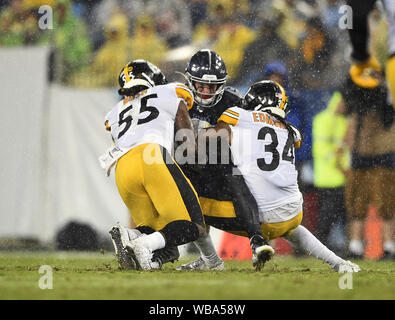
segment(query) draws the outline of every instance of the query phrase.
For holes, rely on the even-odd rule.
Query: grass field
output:
[[[264,270],[257,272],[253,269],[250,261],[226,261],[227,270],[215,272],[176,272],[175,267],[187,261],[185,258],[173,264],[166,265],[162,271],[119,271],[114,256],[109,253],[63,253],[33,252],[0,252],[0,300],[12,299],[21,300],[39,299],[74,300],[86,299],[91,300],[113,299],[152,300],[289,300],[297,299],[330,300],[368,299],[395,300],[395,262],[386,262],[370,260],[356,261],[363,270],[347,279],[347,285],[352,284],[352,289],[340,289],[339,285],[342,275],[332,271],[327,264],[310,257],[300,258],[277,256],[265,266]],[[52,289],[40,289],[39,285],[40,277],[50,275],[46,273],[38,273],[41,265],[49,265],[52,270]]]

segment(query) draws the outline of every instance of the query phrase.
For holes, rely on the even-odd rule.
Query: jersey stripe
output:
[[[123,71],[123,72],[125,76],[126,83],[128,83],[130,81],[129,72],[128,74],[128,69],[126,66]]]
[[[237,120],[240,119],[238,117],[233,115],[234,114],[227,113],[226,110],[223,114],[224,114],[228,116]]]
[[[232,110],[228,109],[224,111],[227,112],[237,117],[241,116],[240,115],[240,114]]]
[[[189,89],[186,85],[179,83],[178,82],[177,86],[183,88],[187,90],[189,90]]]

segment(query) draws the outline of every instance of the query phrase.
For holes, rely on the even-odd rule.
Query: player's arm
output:
[[[180,101],[176,115],[175,122],[175,127],[176,131],[177,131],[181,129],[189,129],[193,131],[193,127],[191,118],[190,117],[188,112],[187,107],[183,101]]]
[[[369,13],[373,10],[376,0],[366,0],[362,1],[358,0],[348,0],[348,4],[352,10],[352,28],[348,28],[352,49],[351,57],[353,60],[349,72],[351,78],[356,85],[365,88],[374,88],[378,86],[380,82],[381,67],[375,57],[371,56],[368,50],[369,31],[368,18]],[[366,73],[367,70],[371,74]]]
[[[218,138],[224,138],[230,145],[231,143],[231,137],[232,139],[231,129],[229,124],[222,121],[219,121],[216,126],[208,128],[202,129],[199,134],[205,135],[207,139]]]
[[[195,142],[195,138],[192,121],[189,115],[188,111],[187,106],[184,101],[180,101],[179,104],[175,119],[175,130],[176,134],[179,130],[183,130],[184,142],[185,143],[187,143],[187,148],[191,147],[195,149],[197,144]]]
[[[348,0],[347,3],[352,9],[352,28],[348,29],[351,43],[352,45],[352,53],[351,57],[358,62],[362,62],[367,61],[370,55],[368,51],[368,42],[369,34],[368,17],[369,13],[373,10],[376,0]]]
[[[218,137],[227,139],[227,141],[230,145],[232,141],[232,134],[231,125],[236,126],[239,120],[239,114],[233,107],[224,111],[222,115],[218,118],[217,125],[214,127],[208,128],[202,133],[207,136],[208,139]]]

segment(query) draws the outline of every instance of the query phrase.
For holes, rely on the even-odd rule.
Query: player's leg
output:
[[[391,217],[393,218],[384,218],[383,221],[383,251],[384,249],[383,259],[394,259],[395,257],[395,247],[394,234],[395,222],[395,218]]]
[[[213,199],[202,197],[200,197],[200,201],[206,224],[221,230],[232,232],[237,232],[244,231],[244,236],[248,236],[245,232],[245,225],[236,215],[235,209],[232,201],[220,201]],[[194,242],[200,252],[201,256],[195,261],[183,265],[178,268],[180,270],[223,270],[225,266],[222,260],[218,255],[210,236],[209,235],[201,238]]]
[[[200,257],[196,260],[189,263],[184,264],[177,268],[177,270],[225,270],[225,265],[222,259],[218,255],[210,235],[207,232],[205,235],[198,238],[194,243],[198,249],[200,253]]]
[[[358,272],[359,268],[358,266],[342,259],[329,249],[323,244],[307,229],[304,226],[300,225],[285,235],[284,234],[284,238],[293,244],[305,250],[308,254],[312,255],[317,258],[324,261],[330,265],[332,269],[338,272]]]
[[[252,252],[252,258],[253,264],[258,270],[270,259],[274,252],[262,235],[261,225],[259,219],[259,210],[255,199],[248,187],[241,173],[238,174],[229,174],[225,175],[225,181],[231,188],[233,197],[232,200],[237,219],[239,220],[239,223],[243,225],[243,230],[245,230],[250,240],[250,244]]]
[[[114,247],[118,263],[120,268],[128,270],[137,268],[136,263],[132,256],[128,253],[125,247],[132,240],[140,236],[145,232],[150,232],[153,228],[143,226],[149,222],[156,211],[151,202],[143,187],[143,177],[140,169],[140,160],[138,154],[138,149],[133,149],[119,159],[115,171],[115,177],[118,190],[122,199],[129,210],[131,215],[132,221],[137,222],[141,229],[136,229],[128,228],[118,225],[111,228],[110,233]]]
[[[394,51],[389,57],[386,64],[386,79],[390,93],[392,106],[395,108],[395,81],[395,53]]]
[[[393,107],[395,108],[395,102],[394,104],[395,98],[395,2],[391,0],[383,0],[384,8],[385,8],[386,16],[388,27],[387,37],[388,49],[389,57],[386,66],[386,78],[390,92]]]
[[[195,241],[194,242],[200,253],[200,257],[196,260],[185,264],[177,268],[179,270],[225,270],[225,265],[222,259],[218,255],[210,235],[207,233]],[[215,217],[211,216],[219,212],[233,212],[232,219],[235,219],[235,215],[232,202],[228,201],[219,201],[203,197],[200,197],[200,201],[202,208],[202,212],[210,215],[205,217],[206,224],[223,230],[221,223],[217,221]],[[211,224],[206,222],[208,218],[211,222]],[[214,224],[212,220],[215,220]]]
[[[370,181],[367,179],[366,170],[358,169],[351,170],[351,171],[346,183],[345,190],[347,213],[349,220],[348,224],[349,234],[348,256],[351,258],[362,259],[364,252],[363,231],[369,203],[369,189]]]
[[[230,201],[222,201],[201,197],[200,199],[206,224],[225,231],[239,235],[248,236],[247,232],[245,230],[245,223],[237,217],[233,203]],[[178,269],[189,269],[206,270],[215,268],[215,262],[216,260],[218,265],[222,270],[223,266],[220,262],[221,261],[216,252],[214,246],[209,238],[204,239],[200,238],[200,244],[195,241],[202,255],[207,256],[212,255],[211,265],[203,264],[204,260],[201,257],[197,260],[182,266]],[[265,262],[269,260],[274,253],[273,248],[268,245],[264,244],[256,247],[260,249],[253,256],[253,265],[259,270]]]
[[[394,184],[395,178],[395,171],[391,168],[378,168],[372,169],[371,188],[373,190],[372,197],[372,203],[375,207],[379,215],[382,219],[382,237],[384,253],[383,259],[393,259],[395,256],[394,229],[395,188]]]
[[[379,84],[379,80],[365,71],[370,70],[370,69],[379,73],[381,70],[380,66],[376,59],[368,52],[369,29],[368,20],[368,14],[373,10],[376,0],[366,0],[362,1],[356,0],[348,0],[347,3],[352,7],[352,28],[348,28],[348,30],[352,47],[351,57],[353,61],[350,68],[349,73],[354,83],[361,87],[370,88],[376,88]]]
[[[144,187],[152,202],[156,210],[157,214],[152,225],[156,231],[148,235],[144,235],[130,242],[129,247],[136,257],[140,266],[144,269],[151,269],[152,265],[151,260],[153,251],[166,247],[173,247],[187,243],[195,240],[200,236],[205,233],[204,222],[198,198],[194,189],[188,180],[166,150],[161,150],[157,144],[152,151],[157,160],[152,163],[148,164],[142,161],[141,168],[144,178]]]

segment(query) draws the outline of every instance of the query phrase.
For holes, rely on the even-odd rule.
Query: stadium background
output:
[[[97,234],[98,247],[108,246],[107,230],[116,222],[128,224],[128,214],[115,188],[113,177],[106,179],[96,159],[105,151],[111,140],[103,128],[103,116],[117,100],[116,87],[120,67],[130,60],[144,58],[160,66],[170,81],[184,79],[174,71],[183,72],[186,62],[197,49],[208,48],[215,50],[225,59],[230,77],[228,84],[237,87],[243,94],[252,81],[264,78],[268,63],[281,62],[286,66],[287,90],[291,97],[291,120],[304,134],[304,146],[295,154],[300,175],[300,185],[305,198],[305,215],[303,224],[314,232],[317,224],[317,205],[319,200],[313,182],[313,167],[311,130],[313,117],[326,107],[332,94],[341,84],[348,70],[350,49],[347,31],[339,28],[340,8],[345,2],[338,0],[242,0],[164,0],[160,1],[138,0],[75,0],[1,0],[0,5],[0,88],[2,119],[1,133],[2,151],[0,173],[2,183],[0,207],[0,247],[53,248],[60,231],[72,221],[90,226]],[[379,61],[384,61],[386,52],[385,41],[385,20],[378,8],[371,18],[372,33],[371,48]],[[38,7],[48,4],[53,11],[53,29],[40,29]],[[346,239],[339,227],[334,229],[333,240],[340,249],[344,246]],[[217,248],[221,237],[220,232],[213,232]]]

